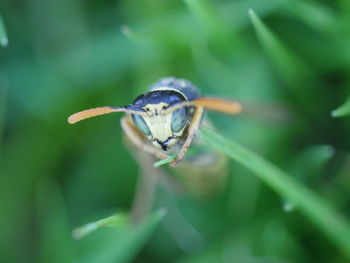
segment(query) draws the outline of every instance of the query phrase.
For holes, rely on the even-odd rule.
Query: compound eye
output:
[[[132,114],[131,116],[133,121],[133,122],[137,128],[145,134],[145,135],[150,136],[151,134],[150,130],[143,117],[139,115]]]
[[[182,130],[187,122],[188,118],[188,111],[187,107],[184,107],[177,110],[172,113],[171,128],[173,132],[178,132]]]

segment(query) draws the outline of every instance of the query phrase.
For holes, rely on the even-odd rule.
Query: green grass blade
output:
[[[169,156],[169,157],[158,161],[153,164],[154,167],[159,167],[164,165],[170,163],[176,159],[176,155],[173,155]]]
[[[249,170],[270,187],[278,193],[281,197],[291,201],[299,207],[300,211],[316,226],[335,244],[350,258],[350,228],[344,218],[340,216],[329,203],[310,190],[303,185],[295,181],[282,170],[261,157],[236,143],[227,139],[220,135],[208,129],[201,129],[201,137],[210,145],[217,150],[223,152]]]
[[[76,239],[80,239],[100,228],[105,227],[122,227],[127,225],[129,220],[127,214],[123,213],[117,213],[113,215],[103,219],[90,223],[87,224],[81,227],[77,228],[73,231],[73,237]]]
[[[260,42],[275,65],[282,75],[291,86],[297,87],[300,80],[301,79],[305,81],[305,78],[309,79],[313,74],[310,68],[295,54],[282,43],[279,39],[264,23],[254,11],[253,9],[249,9],[249,14],[251,21],[253,25],[258,38]]]
[[[340,106],[340,107],[335,110],[331,112],[331,116],[334,117],[342,117],[346,116],[350,114],[350,96],[345,102],[345,103]]]
[[[78,262],[90,263],[131,262],[132,260],[150,238],[166,213],[165,209],[159,209],[151,214],[141,222],[138,224],[131,224],[121,227],[114,227],[110,229],[102,229],[81,240],[84,249],[82,256]]]
[[[7,35],[6,30],[1,14],[0,15],[0,45],[4,47],[6,47],[8,44],[9,43]]]
[[[198,145],[194,147],[190,147],[186,153],[186,158],[193,156],[195,156],[201,153],[208,151],[208,146],[204,145],[198,146]],[[168,164],[175,160],[177,156],[178,155],[172,155],[164,159],[158,161],[153,164],[154,167],[159,167],[163,165]]]

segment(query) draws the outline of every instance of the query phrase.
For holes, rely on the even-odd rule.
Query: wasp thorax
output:
[[[187,106],[173,111],[167,111],[168,108],[177,103],[186,100],[182,94],[171,90],[158,90],[143,94],[136,99],[133,105],[138,107],[147,113],[141,116],[141,115],[132,114],[132,119],[136,127],[145,134],[152,144],[164,150],[170,149],[178,140],[182,135],[188,122],[189,115]]]

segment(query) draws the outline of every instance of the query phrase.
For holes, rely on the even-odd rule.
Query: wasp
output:
[[[167,158],[172,154],[176,154],[176,158],[172,162],[173,166],[184,159],[185,155],[198,131],[201,125],[205,109],[230,114],[236,114],[240,113],[242,109],[241,104],[237,102],[210,97],[201,96],[198,90],[192,83],[187,80],[172,77],[168,77],[160,80],[150,87],[148,91],[138,96],[131,104],[121,107],[99,107],[85,110],[75,113],[68,118],[68,122],[72,124],[88,118],[118,112],[123,112],[127,114],[121,119],[121,127],[131,143],[141,150],[154,156],[159,159],[163,159]]]

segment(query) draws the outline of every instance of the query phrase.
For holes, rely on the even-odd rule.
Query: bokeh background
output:
[[[118,115],[100,117],[71,126],[66,123],[67,116],[82,109],[98,106],[118,106],[128,104],[157,80],[165,76],[174,76],[189,79],[205,94],[242,101],[247,111],[236,117],[209,113],[219,133],[249,148],[289,173],[296,180],[333,205],[340,214],[349,218],[350,170],[350,117],[333,118],[330,113],[347,100],[350,82],[350,2],[346,0],[321,0],[315,1],[289,0],[195,0],[175,1],[153,0],[62,0],[58,1],[34,0],[23,1],[1,0],[0,11],[8,38],[8,46],[0,46],[0,262],[291,262],[349,262],[349,258],[299,211],[233,160],[229,164],[229,174],[222,193],[206,199],[184,196],[170,197],[161,189],[157,192],[154,208],[164,207],[169,212],[159,221],[156,214],[139,228],[121,223],[117,227],[101,229],[78,241],[72,239],[71,231],[77,227],[121,211],[127,213],[131,207],[139,171],[137,163],[124,145]],[[251,22],[248,12],[249,7],[253,9],[265,24]]]

